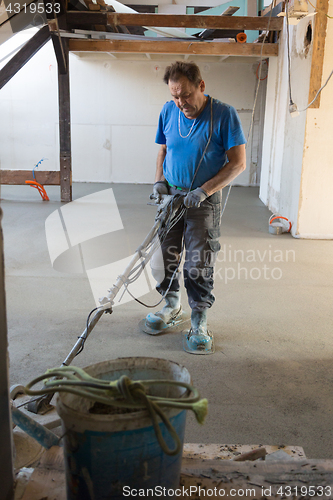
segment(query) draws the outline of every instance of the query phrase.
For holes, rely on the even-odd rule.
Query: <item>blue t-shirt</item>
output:
[[[163,172],[166,179],[172,185],[185,188],[190,188],[192,180],[209,138],[211,115],[211,100],[212,98],[212,108],[213,130],[211,141],[195,178],[192,189],[202,185],[217,174],[227,161],[226,151],[235,146],[241,145],[246,143],[240,120],[235,108],[210,97],[205,107],[195,120],[186,118],[173,101],[167,102],[161,110],[155,142],[159,144],[166,144],[167,152],[163,166]]]

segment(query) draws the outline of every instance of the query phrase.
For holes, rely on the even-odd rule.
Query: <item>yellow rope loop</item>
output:
[[[150,400],[144,392],[138,390],[138,395],[140,394],[142,401],[145,405],[151,418],[156,437],[164,453],[168,455],[172,456],[176,455],[181,452],[181,447],[182,445],[178,435],[168,418],[156,402]],[[161,430],[160,426],[158,422],[157,415],[159,415],[167,430],[169,434],[175,443],[175,447],[172,449],[169,448],[164,439]]]
[[[141,398],[138,393],[138,389],[141,391],[145,392],[144,386],[142,384],[134,382],[128,377],[123,374],[117,382],[117,389],[122,396],[129,402],[134,405],[136,405],[141,402]]]
[[[61,367],[49,370],[45,374],[33,379],[25,388],[25,393],[31,395],[42,395],[47,393],[66,392],[108,405],[127,408],[146,408],[152,421],[156,437],[162,449],[166,454],[174,456],[181,452],[181,442],[174,428],[161,407],[182,410],[192,410],[198,422],[202,424],[207,413],[207,399],[201,400],[197,389],[184,382],[169,380],[149,380],[133,381],[123,374],[118,381],[109,381],[92,377],[79,367]],[[187,397],[170,398],[154,396],[147,394],[148,387],[158,385],[168,385],[181,387],[187,390]],[[173,449],[169,448],[162,434],[158,417],[162,422],[175,445]],[[44,381],[44,387],[38,391],[30,389],[39,381]],[[123,397],[122,401],[119,396]]]

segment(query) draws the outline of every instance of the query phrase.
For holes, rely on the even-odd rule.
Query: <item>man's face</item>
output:
[[[199,115],[203,108],[206,102],[206,98],[204,94],[205,84],[203,80],[200,83],[198,87],[197,87],[192,83],[184,76],[183,76],[178,79],[180,80],[174,81],[170,80],[168,84],[170,91],[174,101],[177,106],[184,114],[187,118],[194,119]]]

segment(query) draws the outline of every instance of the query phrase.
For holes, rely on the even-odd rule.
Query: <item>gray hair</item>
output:
[[[177,82],[181,77],[185,76],[192,84],[194,84],[197,88],[202,80],[202,79],[199,67],[193,62],[176,61],[176,62],[172,64],[167,67],[164,74],[163,80],[167,85],[170,81]]]

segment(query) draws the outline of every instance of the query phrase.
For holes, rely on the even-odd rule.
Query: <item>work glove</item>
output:
[[[153,187],[153,192],[151,196],[150,197],[151,199],[155,199],[156,203],[160,203],[163,195],[167,195],[169,194],[168,189],[168,185],[167,187],[166,181],[156,181]]]
[[[199,187],[194,190],[189,192],[184,199],[184,203],[185,207],[190,208],[196,207],[196,208],[200,207],[201,203],[208,197],[208,194],[201,188]]]

